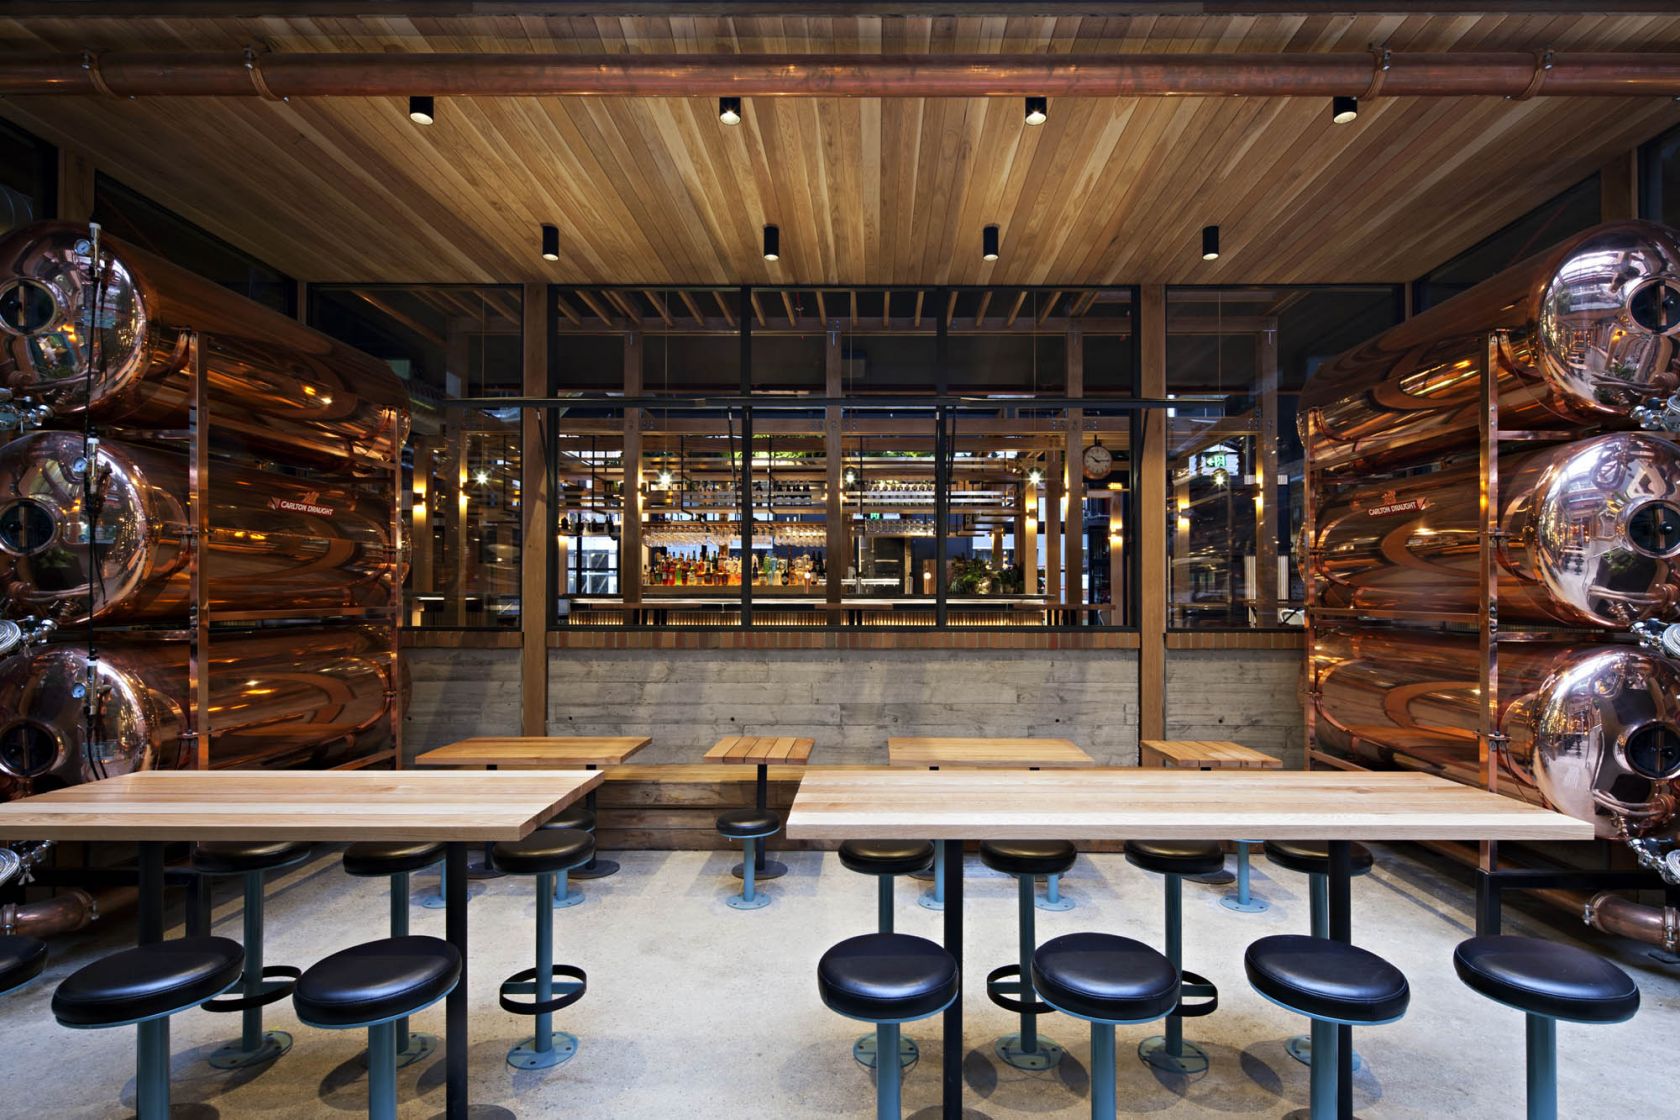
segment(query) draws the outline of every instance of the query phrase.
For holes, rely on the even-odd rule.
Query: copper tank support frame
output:
[[[1182,96],[1370,96],[1375,89],[1384,97],[1680,96],[1680,52],[1412,52],[1376,51],[1272,54],[1154,53],[1091,55],[847,55],[820,54],[704,55],[566,55],[523,53],[264,53],[255,51],[16,53],[0,61],[0,95],[191,96],[251,97],[404,96],[420,88],[439,96],[606,96],[979,97],[1035,95],[1101,97]]]

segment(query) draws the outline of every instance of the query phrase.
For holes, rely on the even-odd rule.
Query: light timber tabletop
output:
[[[726,736],[719,739],[704,755],[704,761],[718,763],[741,763],[802,765],[808,762],[814,746],[813,739],[782,736]]]
[[[817,768],[804,777],[787,819],[787,836],[796,839],[882,839],[910,835],[935,839],[1061,839],[1074,840],[1169,839],[1482,840],[1590,840],[1594,826],[1562,814],[1430,775],[1398,773],[1110,768],[1077,771],[872,769],[836,770]]]
[[[1013,768],[1040,767],[1095,767],[1096,761],[1070,740],[1057,738],[916,737],[890,737],[888,741],[889,764],[893,766],[988,767]]]
[[[148,770],[81,784],[0,805],[0,838],[74,840],[500,841],[520,839],[604,780],[601,771],[384,771]]]
[[[1145,739],[1140,742],[1140,765],[1146,767],[1179,767],[1199,769],[1240,769],[1247,768],[1282,769],[1282,759],[1230,741],[1202,741]]]
[[[414,761],[420,766],[477,766],[557,768],[619,765],[652,742],[651,738],[636,736],[602,737],[580,736],[544,737],[481,737],[465,739],[421,754]]]

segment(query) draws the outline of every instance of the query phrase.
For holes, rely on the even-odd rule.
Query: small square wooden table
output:
[[[1222,769],[1282,769],[1281,759],[1231,741],[1145,740],[1140,741],[1139,766],[1149,767],[1187,768],[1203,770]]]
[[[601,773],[577,771],[463,772],[370,771],[157,770],[137,772],[0,804],[0,836],[35,839],[138,842],[139,942],[161,942],[164,932],[164,844],[177,841],[246,840],[349,842],[368,840],[442,841],[446,843],[446,934],[463,958],[460,980],[446,1002],[447,1117],[464,1120],[468,1112],[468,951],[466,843],[520,840],[601,782]]]
[[[723,736],[706,752],[702,761],[726,764],[755,764],[757,769],[756,780],[756,807],[760,813],[767,812],[768,765],[806,765],[815,746],[813,739],[787,736]],[[759,880],[773,879],[786,874],[786,867],[779,862],[767,860],[765,843],[757,845],[754,863],[754,877]],[[743,868],[738,866],[733,870],[737,877],[743,877]]]
[[[1510,798],[1422,773],[1386,772],[1237,770],[1220,772],[1129,767],[1076,772],[987,769],[917,770],[905,768],[813,771],[802,782],[786,824],[789,838],[836,840],[924,836],[948,841],[944,857],[948,887],[944,918],[944,945],[959,962],[963,959],[962,841],[973,839],[1121,840],[1135,838],[1221,840],[1236,835],[1265,839],[1320,839],[1328,843],[1330,933],[1337,941],[1351,942],[1351,840],[1590,840],[1595,834],[1591,824]],[[960,994],[944,1014],[943,1118],[960,1120],[962,1113],[963,1005]],[[1343,1115],[1351,1113],[1351,1028],[1339,1028]]]
[[[546,736],[542,737],[476,737],[463,740],[417,755],[415,763],[422,766],[455,767],[566,769],[579,766],[587,770],[621,764],[653,741],[646,736]],[[614,874],[621,868],[617,861],[592,856],[586,864],[569,872],[572,880],[598,879]],[[496,878],[502,875],[491,866],[487,849],[481,865],[468,867],[472,878]],[[597,791],[592,788],[584,800],[591,814],[597,810]]]

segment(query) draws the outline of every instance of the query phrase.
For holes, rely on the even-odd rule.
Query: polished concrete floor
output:
[[[484,884],[471,903],[474,1116],[718,1120],[873,1116],[872,1078],[849,1055],[860,1026],[826,1011],[817,997],[813,970],[822,951],[836,940],[874,927],[874,884],[815,852],[784,856],[791,874],[769,885],[775,903],[763,910],[737,913],[721,901],[734,887],[725,853],[626,853],[619,876],[586,884],[587,903],[556,914],[557,958],[588,969],[590,991],[560,1019],[582,1042],[570,1063],[546,1071],[516,1072],[502,1058],[528,1027],[496,1006],[495,984],[532,961],[532,881],[507,877]],[[1411,1011],[1402,1022],[1356,1035],[1366,1065],[1356,1077],[1356,1111],[1365,1119],[1523,1116],[1523,1025],[1521,1016],[1468,992],[1452,974],[1451,947],[1468,932],[1470,895],[1458,871],[1379,849],[1377,870],[1354,885],[1355,939],[1401,966],[1414,986]],[[1216,904],[1226,889],[1186,884],[1186,964],[1221,985],[1219,1011],[1189,1026],[1213,1057],[1210,1071],[1190,1080],[1157,1076],[1132,1055],[1151,1027],[1120,1031],[1119,1114],[1162,1118],[1277,1117],[1306,1104],[1307,1070],[1286,1055],[1283,1042],[1305,1024],[1254,995],[1243,978],[1242,951],[1250,939],[1306,928],[1306,880],[1256,860],[1255,890],[1273,905],[1264,915],[1237,915]],[[101,932],[59,941],[47,977],[0,1001],[0,1114],[9,1117],[108,1118],[133,1114],[133,1032],[62,1030],[48,1013],[53,983],[71,969],[133,936],[120,919]],[[222,1074],[203,1059],[238,1028],[234,1018],[193,1011],[173,1023],[174,1117],[348,1117],[366,1107],[361,1034],[300,1028],[285,1001],[270,1008],[270,1023],[296,1035],[293,1050],[264,1070]],[[1660,963],[1642,946],[1592,937],[1634,973],[1644,992],[1644,1010],[1627,1025],[1560,1027],[1563,1116],[1675,1116],[1673,1041],[1680,1022],[1680,967]],[[1059,1016],[1042,1019],[1042,1031],[1070,1051],[1056,1071],[1029,1075],[1000,1064],[990,1046],[1014,1022],[970,982],[965,1059],[968,1118],[1087,1117],[1089,1037],[1083,1025]],[[271,884],[268,960],[305,965],[334,948],[383,935],[388,911],[380,883],[346,878],[331,853]],[[1065,887],[1081,904],[1069,913],[1039,913],[1040,937],[1097,928],[1159,942],[1161,882],[1110,854],[1083,858]],[[967,964],[975,979],[1015,957],[1014,884],[970,863]],[[907,1029],[922,1042],[923,1061],[905,1079],[905,1116],[925,1120],[938,1116],[939,1026],[936,1019]],[[438,1116],[444,1099],[442,1055],[399,1072],[403,1117]],[[940,918],[913,905],[920,885],[901,880],[899,929],[938,938]],[[1508,911],[1508,931],[1574,937],[1570,920]],[[443,912],[414,908],[414,931],[443,934]],[[238,916],[230,899],[217,909],[217,931],[237,938]],[[441,1030],[442,1005],[417,1018],[420,1029]],[[436,880],[417,876],[417,894]]]

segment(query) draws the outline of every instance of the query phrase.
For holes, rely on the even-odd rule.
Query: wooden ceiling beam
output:
[[[611,328],[614,324],[614,319],[603,304],[595,298],[593,293],[585,289],[575,289],[576,293],[579,298],[601,321],[605,325]]]
[[[355,295],[374,309],[414,334],[441,347],[447,344],[445,336],[433,328],[394,307],[363,289],[352,289]]]
[[[729,327],[733,329],[736,325],[735,316],[724,297],[724,292],[714,290],[712,294],[722,316]]]
[[[791,292],[787,289],[782,289],[780,293],[785,313],[790,327],[798,327],[798,318]]]
[[[945,325],[948,331],[953,324],[958,295],[956,290],[949,291],[947,306],[945,313]]]
[[[1005,328],[1013,327],[1024,305],[1028,293],[1024,288],[1018,294],[1005,321]]]
[[[651,289],[643,289],[642,293],[652,306],[666,327],[674,327],[674,321],[664,302]]]
[[[706,319],[693,296],[687,289],[679,289],[679,295],[697,325],[705,325]]]
[[[974,322],[977,328],[983,325],[986,314],[993,296],[992,289],[987,289],[982,292]]]
[[[1043,308],[1037,317],[1037,325],[1042,326],[1049,319],[1061,298],[1062,292],[1058,290],[1051,292]]]
[[[924,294],[923,290],[918,289],[916,293],[915,303],[913,313],[913,327],[920,328],[923,316]]]
[[[764,327],[766,323],[766,318],[761,301],[759,291],[755,289],[750,292],[750,303],[756,323],[760,327]]]
[[[583,320],[560,292],[556,291],[554,296],[557,310],[575,326],[583,326]]]

